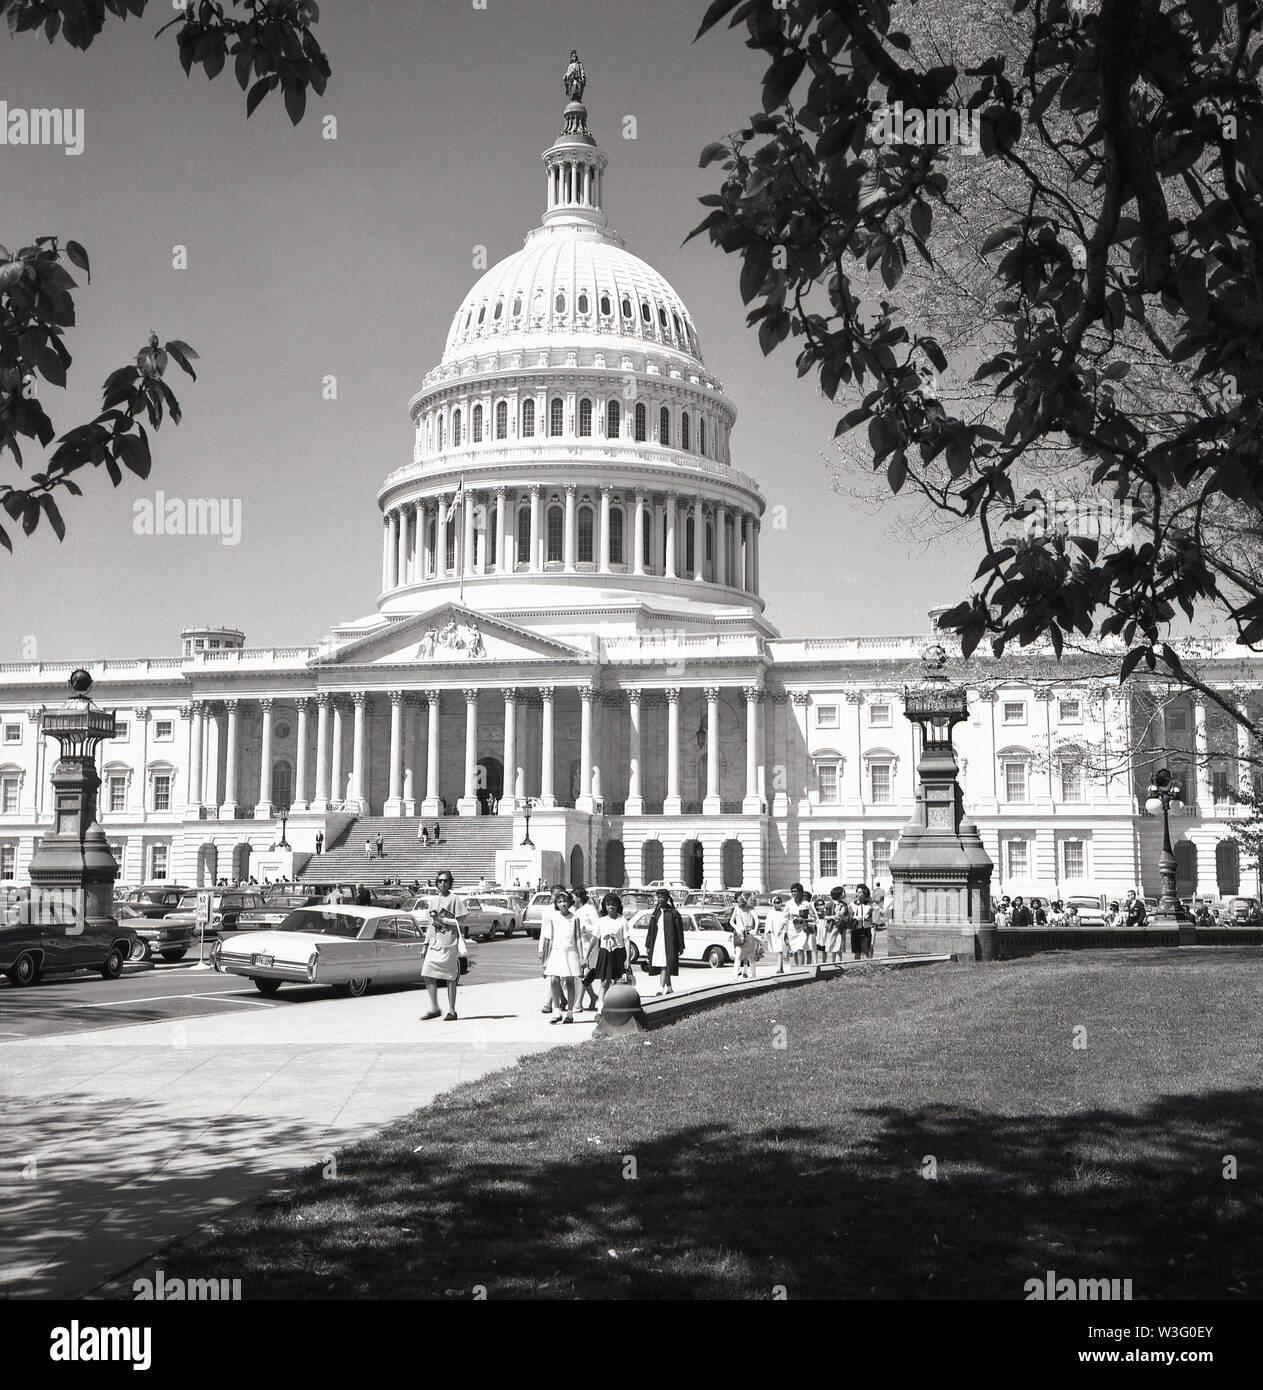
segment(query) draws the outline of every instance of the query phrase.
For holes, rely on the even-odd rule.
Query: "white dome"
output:
[[[701,363],[696,327],[679,295],[658,271],[628,251],[613,236],[595,228],[559,225],[540,227],[531,233],[522,249],[488,270],[467,294],[451,324],[443,361],[465,356],[463,347],[495,344],[504,339],[561,338],[568,342],[584,337],[633,339],[673,349]]]

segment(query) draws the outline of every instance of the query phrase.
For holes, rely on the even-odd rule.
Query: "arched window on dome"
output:
[[[444,547],[445,559],[445,568],[449,573],[455,568],[456,558],[456,544],[457,530],[456,517],[454,512],[448,517],[445,528],[445,543]]]
[[[665,447],[669,447],[671,435],[670,424],[670,413],[668,407],[662,406],[659,413],[659,443]]]
[[[653,521],[650,509],[645,509],[642,530],[642,561],[647,570],[652,568],[652,543]]]
[[[564,510],[559,504],[553,504],[548,508],[547,517],[546,558],[548,562],[562,562],[564,558]]]
[[[498,532],[498,508],[490,506],[487,510],[487,538],[485,552],[485,568],[490,569],[496,565],[498,552],[497,548]]]
[[[453,448],[460,448],[462,440],[462,415],[461,411],[458,407],[453,413],[452,434],[452,442]]]
[[[481,404],[477,404],[474,408],[472,418],[472,442],[477,443],[482,442],[483,436],[483,408]]]
[[[527,438],[535,436],[535,403],[534,399],[529,398],[523,401],[521,410],[522,416],[522,437]]]
[[[621,414],[620,403],[616,400],[612,399],[607,402],[606,413],[606,437],[610,439],[616,439],[620,436],[621,424]]]
[[[466,313],[462,332],[468,332],[472,321],[472,305]]]
[[[581,291],[578,296],[577,301],[577,312],[582,315],[588,315],[590,308],[590,302],[589,297],[586,291]]]
[[[714,558],[714,535],[715,535],[713,522],[707,521],[705,529],[705,560],[707,567],[713,566]]]
[[[577,560],[581,563],[592,563],[594,559],[594,511],[590,505],[579,506],[577,514]]]
[[[429,453],[433,451],[433,438],[434,424],[433,417],[427,417],[426,426],[426,445],[425,443],[426,452]]]
[[[650,305],[648,300],[642,300],[641,305],[641,311],[642,319],[645,324],[652,324],[652,315]]]
[[[500,400],[495,406],[495,438],[504,440],[507,436],[507,416],[508,406],[506,401]]]
[[[486,306],[485,304],[480,307],[477,323],[481,326],[484,323],[486,314]]]
[[[554,306],[556,315],[561,316],[565,314],[566,310],[566,299],[564,291],[558,291],[555,297]]]
[[[437,449],[440,453],[444,448],[445,440],[445,425],[443,415],[440,413],[437,417]]]
[[[665,333],[668,328],[667,314],[663,307],[659,305],[658,312],[659,323],[661,330]]]
[[[705,456],[707,453],[707,437],[706,418],[703,416],[699,418],[698,430],[699,428],[699,452]]]
[[[521,295],[517,294],[513,300],[512,311],[512,317],[515,319],[520,318],[522,311],[523,303]]]
[[[436,548],[437,525],[435,517],[431,516],[427,520],[426,535],[426,548],[427,564],[426,577],[433,577],[435,572],[436,558],[437,553]]]
[[[690,425],[690,418],[688,412],[686,411],[682,413],[681,422],[681,449],[688,452],[691,448]]]
[[[503,310],[503,300],[497,300],[494,310],[493,316],[494,320],[498,322],[502,318]]]
[[[689,515],[686,520],[685,529],[685,569],[688,576],[693,574],[695,567],[695,530],[693,517]]]
[[[678,313],[673,312],[672,317],[674,325],[675,333],[677,340],[683,341],[684,335],[683,335],[681,322]]]
[[[602,316],[607,318],[611,316],[612,312],[612,305],[609,295],[603,293],[600,299],[600,312]]]
[[[561,437],[563,429],[564,408],[562,398],[552,398],[550,405],[549,434],[553,437]]]
[[[616,564],[621,564],[624,560],[624,512],[621,506],[611,506],[610,515],[610,562]]]
[[[647,412],[644,402],[637,402],[634,411],[634,439],[639,442],[645,442],[647,437]]]
[[[529,505],[523,505],[519,507],[517,518],[517,563],[529,565],[531,557],[530,552],[530,510]]]
[[[593,408],[592,401],[586,397],[579,401],[578,422],[578,433],[580,437],[590,437],[592,433],[592,420]]]
[[[629,296],[623,296],[621,303],[622,316],[627,319],[631,319],[634,315],[632,303]]]

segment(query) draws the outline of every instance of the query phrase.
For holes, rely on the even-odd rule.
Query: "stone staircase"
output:
[[[342,828],[334,845],[321,855],[312,855],[300,876],[302,880],[321,882],[329,880],[352,881],[379,888],[386,878],[426,882],[441,869],[451,869],[457,887],[476,885],[482,875],[495,882],[495,851],[511,847],[514,821],[509,817],[440,817],[441,843],[425,848],[418,838],[420,819],[361,816]],[[378,834],[382,835],[384,857],[367,858],[364,851],[365,839],[375,842]],[[433,832],[434,820],[426,817],[425,823]]]

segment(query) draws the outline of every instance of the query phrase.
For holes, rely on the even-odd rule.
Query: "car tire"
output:
[[[149,943],[142,939],[138,939],[136,943],[132,947],[129,959],[134,962],[145,962],[151,960],[152,954]]]
[[[634,965],[640,958],[640,952],[635,942],[629,941],[627,948],[627,959],[629,964]]]
[[[344,987],[347,994],[351,997],[362,997],[367,991],[371,982],[370,978],[364,977],[348,980]]]
[[[184,958],[187,954],[187,948],[164,950],[160,953],[163,960],[169,962],[176,962]]]
[[[280,989],[282,981],[275,979],[270,979],[255,977],[253,982],[257,990],[262,994],[266,996],[271,996],[276,994]]]
[[[19,987],[25,987],[34,984],[38,978],[40,973],[36,958],[31,952],[23,952],[14,962],[8,973],[9,978],[13,985]]]
[[[510,919],[505,936],[512,937],[516,930],[516,922]]]
[[[717,969],[728,963],[728,957],[722,948],[718,946],[712,946],[705,952],[704,961],[710,968]]]
[[[532,939],[538,940],[540,937],[540,929],[528,930],[528,936]]]
[[[497,934],[509,935],[509,933],[502,931],[500,922],[497,920],[492,923],[491,931],[488,940],[493,940]]]
[[[100,973],[104,979],[116,979],[122,974],[125,956],[121,948],[115,944],[110,951],[100,967]]]

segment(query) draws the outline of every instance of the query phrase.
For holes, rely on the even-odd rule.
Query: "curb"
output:
[[[670,1025],[687,1016],[742,999],[781,989],[800,987],[825,979],[832,979],[854,971],[857,965],[818,964],[812,968],[783,975],[775,974],[751,980],[733,981],[669,998],[659,998],[641,1002],[617,1022],[610,1022],[602,1012],[597,1021],[594,1036],[617,1036],[630,1031],[643,1032]],[[866,960],[857,964],[866,968],[899,969],[949,963],[955,960],[955,956],[943,955],[889,958],[880,961]]]

